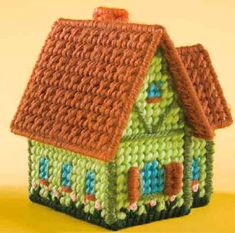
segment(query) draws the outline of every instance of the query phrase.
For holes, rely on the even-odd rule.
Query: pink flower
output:
[[[70,193],[70,197],[74,203],[75,202],[77,201],[77,197],[75,193],[71,192],[73,193]]]
[[[197,192],[199,188],[199,184],[198,180],[193,180],[192,183],[192,190],[193,192]]]
[[[53,195],[57,198],[59,199],[60,198],[60,194],[55,188],[53,191]]]
[[[133,204],[130,204],[128,208],[130,209],[128,210],[136,211],[137,209],[137,204],[135,203],[131,203]]]
[[[49,189],[49,186],[45,186],[45,189],[48,193]]]
[[[157,203],[156,200],[151,200],[149,204],[150,204],[151,208],[152,207],[156,206]]]
[[[192,187],[192,191],[195,192],[197,192],[199,188],[199,184],[194,184]]]
[[[176,195],[172,195],[172,197],[171,195],[169,199],[172,203],[176,198]]]
[[[95,203],[95,207],[98,211],[99,210],[101,209],[101,205],[99,201],[97,200]]]
[[[37,189],[38,186],[37,185],[35,181],[32,182],[32,187],[33,189]]]

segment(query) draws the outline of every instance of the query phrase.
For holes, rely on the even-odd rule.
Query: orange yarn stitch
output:
[[[68,193],[72,192],[72,189],[71,188],[66,186],[62,186],[62,191]]]
[[[95,9],[93,13],[93,20],[106,21],[106,20],[111,21],[119,21],[128,22],[128,18],[129,16],[128,12],[124,9],[111,8],[103,7],[99,7]]]
[[[222,89],[220,85],[216,74],[211,63],[208,52],[207,52],[200,43],[196,45],[177,48],[177,50],[192,82],[196,91],[199,100],[208,119],[210,124],[213,129],[226,127],[232,123],[232,119],[231,114],[224,97]]]
[[[134,203],[138,201],[140,196],[140,173],[138,168],[136,167],[131,167],[128,171],[128,199],[130,203],[130,204]]]
[[[48,181],[44,179],[40,179],[40,184],[47,186],[49,185]]]
[[[95,195],[90,194],[86,194],[85,197],[85,201],[95,201],[96,200]]]
[[[20,104],[11,125],[12,132],[28,137],[29,139],[56,146],[68,150],[79,153],[105,161],[112,161],[116,153],[125,126],[146,74],[152,58],[161,40],[160,45],[169,63],[169,68],[173,78],[174,86],[179,96],[187,118],[193,129],[194,135],[206,139],[212,139],[214,135],[214,126],[219,127],[227,126],[233,122],[225,101],[222,101],[223,108],[226,117],[215,117],[217,124],[211,125],[210,115],[205,113],[203,106],[183,64],[178,53],[166,32],[161,26],[156,26],[114,22],[70,20],[61,19],[55,23],[53,28],[46,41]],[[210,100],[218,106],[219,100]],[[222,95],[222,91],[218,88],[219,99]]]
[[[99,21],[83,21],[59,20],[54,26],[46,42],[27,87],[20,106],[11,126],[13,132],[23,135],[35,140],[106,161],[111,161],[114,157],[130,112],[138,94],[151,60],[161,36],[161,29],[151,26],[117,23],[113,24]]]
[[[172,162],[166,165],[165,166],[165,182],[164,193],[170,196],[176,195],[177,194],[181,191],[182,187],[183,169],[182,164],[178,162]]]
[[[146,102],[149,103],[159,103],[161,101],[161,97],[154,97],[152,98],[146,98]]]

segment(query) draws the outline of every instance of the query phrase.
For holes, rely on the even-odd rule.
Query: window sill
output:
[[[50,185],[49,184],[47,180],[45,179],[40,179],[40,184],[46,186]]]
[[[62,192],[71,193],[72,191],[72,189],[71,188],[66,186],[62,186]]]
[[[150,104],[153,103],[159,103],[161,99],[161,97],[155,97],[151,98],[146,98],[146,102]]]
[[[90,194],[86,194],[85,197],[85,201],[95,201],[96,200],[95,195]]]

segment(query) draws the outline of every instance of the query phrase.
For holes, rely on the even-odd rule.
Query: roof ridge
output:
[[[181,103],[186,111],[186,118],[188,119],[191,126],[194,130],[194,135],[199,137],[203,137],[206,139],[212,139],[214,135],[213,129],[211,128],[208,120],[205,115],[197,95],[193,87],[192,83],[183,63],[178,53],[176,48],[173,43],[166,31],[164,29],[161,44],[164,51],[164,55],[166,56],[169,66],[170,71],[173,75],[173,81],[175,85],[176,89],[180,96]]]
[[[177,47],[176,48],[177,50],[184,49],[189,49],[196,50],[201,49],[199,50],[204,50],[204,48],[202,44],[201,43],[197,43],[197,44],[188,45]]]
[[[118,28],[123,30],[127,29],[129,31],[130,29],[134,31],[155,32],[153,31],[160,30],[164,30],[164,27],[160,25],[156,24],[148,24],[134,23],[130,22],[128,23],[120,21],[101,21],[89,20],[71,19],[63,18],[59,18],[58,20],[54,22],[54,24],[63,25],[77,26],[92,27],[103,27],[112,29],[114,28]]]

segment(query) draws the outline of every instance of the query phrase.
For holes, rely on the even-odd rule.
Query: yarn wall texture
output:
[[[72,205],[73,202],[77,206],[84,204],[84,212],[87,213],[93,214],[96,209],[102,210],[100,214],[105,218],[109,204],[108,202],[112,200],[109,194],[109,179],[108,164],[71,152],[47,145],[39,143],[35,141],[30,141],[29,146],[29,178],[30,176],[29,189],[30,195],[34,193],[36,189],[39,190],[39,196],[52,201],[58,200],[61,205],[67,207]],[[95,175],[94,189],[95,193],[96,201],[85,201],[86,189],[86,173],[92,171]],[[64,192],[62,188],[62,169],[64,163],[72,165],[70,178],[71,188],[71,192]],[[48,183],[45,185],[40,183],[39,169],[39,165],[42,155],[47,158],[48,164]]]
[[[185,124],[183,118],[183,112],[182,108],[178,105],[177,95],[173,88],[172,78],[170,76],[167,66],[166,60],[162,54],[161,50],[158,50],[151,63],[143,85],[135,103],[133,110],[130,114],[126,129],[124,132],[124,138],[133,135],[139,135],[149,133],[158,133],[160,132],[165,133],[169,131],[179,129],[183,129]],[[148,90],[152,83],[158,83],[161,82],[160,93],[160,99],[159,103],[149,104],[146,100],[148,96]]]

